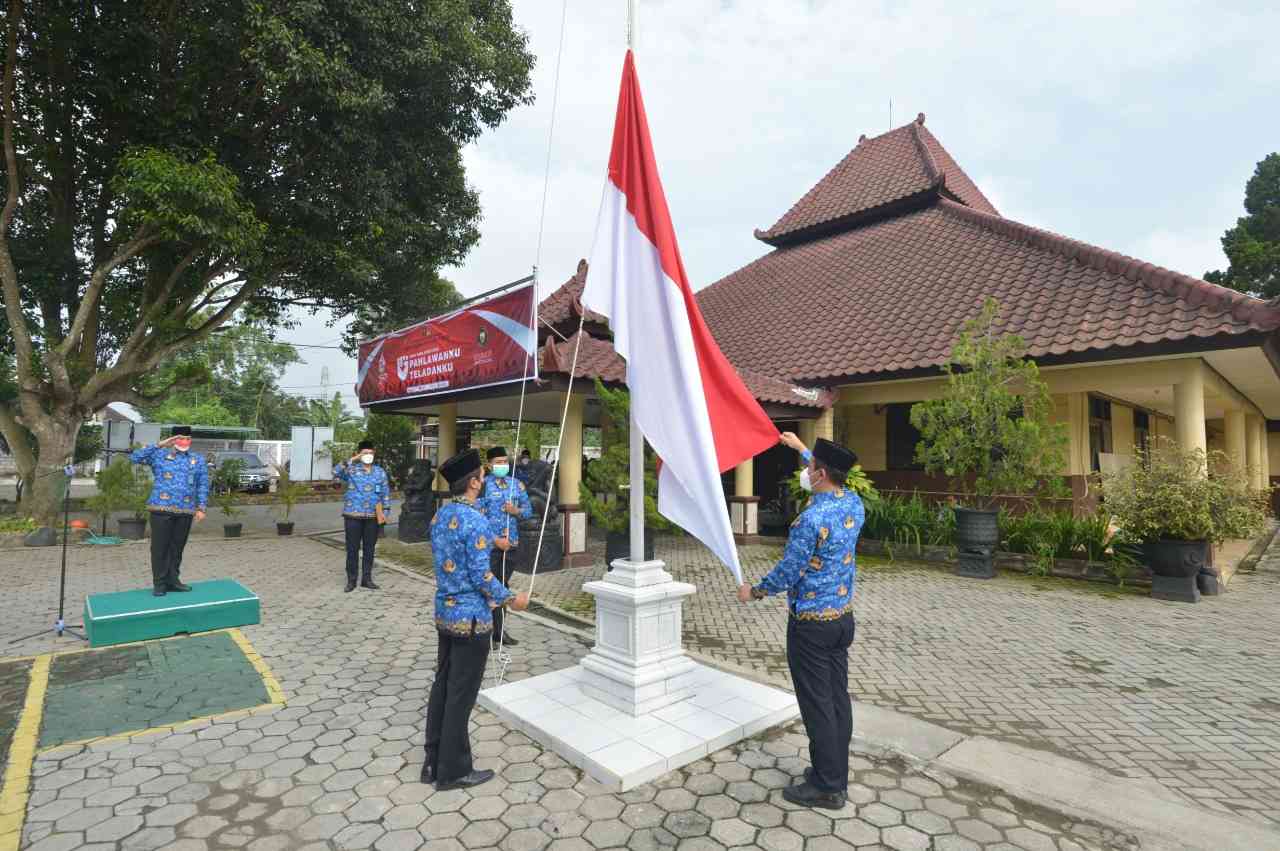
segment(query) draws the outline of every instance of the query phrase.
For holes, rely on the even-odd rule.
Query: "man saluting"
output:
[[[151,564],[153,576],[153,594],[158,597],[170,591],[187,592],[192,588],[181,582],[179,576],[182,558],[193,520],[202,521],[205,516],[209,487],[207,463],[203,457],[189,452],[192,440],[190,426],[175,426],[171,437],[157,444],[138,449],[129,455],[132,463],[149,465],[154,479],[152,491],[147,503],[151,525]]]
[[[491,770],[474,770],[467,726],[483,678],[493,627],[492,611],[508,605],[517,611],[527,608],[529,597],[524,593],[515,595],[501,584],[490,570],[491,548],[506,549],[509,545],[504,538],[494,539],[489,521],[475,506],[485,481],[478,450],[469,450],[445,461],[439,472],[448,482],[455,500],[440,509],[432,520],[431,539],[437,588],[435,596],[435,621],[439,640],[436,672],[429,698],[425,736],[425,760],[421,774],[422,783],[435,782],[438,790],[472,787],[488,781],[495,773]]]
[[[512,477],[509,455],[504,447],[493,447],[487,452],[490,473],[485,479],[482,498],[483,511],[490,521],[493,535],[498,538],[507,538],[511,549],[515,549],[519,542],[519,520],[532,517],[532,505],[529,499],[524,482]],[[491,569],[505,587],[509,587],[509,573],[506,562],[505,551],[494,549],[491,555]],[[503,645],[514,646],[518,644],[517,640],[506,631],[502,609],[494,611],[494,641],[500,641]]]
[[[855,632],[852,603],[856,570],[855,549],[865,512],[859,496],[845,487],[846,477],[856,462],[856,454],[830,441],[819,438],[812,452],[792,433],[784,433],[780,442],[800,452],[806,466],[801,473],[801,486],[814,496],[793,524],[781,562],[754,587],[742,583],[738,596],[743,603],[786,591],[788,600],[787,657],[801,714],[810,743],[811,769],[806,769],[804,781],[783,790],[784,797],[797,805],[841,809],[846,801],[852,721],[851,703],[848,691],[848,651]]]

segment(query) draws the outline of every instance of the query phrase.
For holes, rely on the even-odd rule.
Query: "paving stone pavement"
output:
[[[1280,821],[1280,625],[1280,544],[1274,543],[1254,570],[1238,573],[1226,594],[1193,605],[1162,602],[1140,595],[1111,593],[1106,585],[1006,574],[984,581],[955,577],[942,567],[861,557],[855,596],[856,638],[850,652],[850,687],[854,699],[896,710],[957,730],[1049,749],[1126,776],[1152,777],[1210,809],[1239,814],[1267,824]],[[719,659],[768,672],[771,677],[789,683],[785,652],[786,605],[780,597],[744,606],[735,602],[732,576],[693,538],[661,538],[656,551],[675,578],[696,584],[700,590],[683,607],[685,646]],[[598,566],[542,574],[536,580],[534,599],[592,619],[591,598],[580,590],[583,582],[600,576],[604,560],[602,542],[594,547]],[[772,568],[781,550],[777,546],[740,547],[744,573],[752,582]],[[517,575],[512,585],[526,589],[529,577]]]
[[[288,704],[127,738],[51,749],[37,756],[23,844],[28,849],[310,849],[561,849],[646,848],[889,849],[919,851],[1133,849],[1138,842],[1093,824],[1076,823],[977,786],[875,757],[853,758],[849,804],[839,812],[797,810],[779,794],[808,763],[802,726],[774,730],[624,794],[613,794],[482,710],[473,719],[472,735],[478,764],[500,773],[493,782],[469,791],[438,792],[419,783],[423,710],[434,667],[436,644],[430,609],[433,586],[423,578],[382,571],[382,592],[343,593],[340,555],[310,540],[218,542],[191,542],[183,572],[190,579],[235,578],[258,592],[263,602],[263,625],[243,630],[279,679]],[[12,582],[0,606],[0,641],[38,629],[57,585],[56,558],[40,553],[0,553],[0,568]],[[507,673],[512,681],[569,666],[588,652],[588,640],[518,616],[521,640]],[[128,587],[144,577],[144,549],[94,550],[94,561],[75,565],[68,603],[76,611],[84,594]],[[40,652],[72,643],[47,637],[10,645],[17,652]]]

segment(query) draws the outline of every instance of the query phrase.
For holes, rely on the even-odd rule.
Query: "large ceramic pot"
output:
[[[286,522],[276,522],[278,536],[292,536],[294,529],[294,521],[290,521]]]
[[[1145,559],[1152,572],[1152,589],[1151,596],[1157,599],[1194,603],[1199,602],[1201,594],[1197,586],[1197,575],[1207,566],[1209,557],[1209,543],[1205,541],[1160,540],[1143,543],[1143,550]]]
[[[237,538],[241,537],[242,523],[224,523],[224,538]]]
[[[141,518],[132,517],[128,518],[122,518],[118,520],[119,535],[122,539],[131,540],[142,540],[145,536],[145,531],[147,522],[146,518]]]
[[[630,530],[620,532],[609,532],[606,541],[606,561],[607,565],[611,570],[614,560],[630,558]],[[655,556],[653,536],[646,533],[644,544],[644,560],[649,561],[654,560]]]
[[[993,557],[999,542],[998,512],[994,510],[983,510],[963,508],[955,508],[956,522],[955,542],[958,553],[957,575],[978,578],[992,578],[995,574]]]

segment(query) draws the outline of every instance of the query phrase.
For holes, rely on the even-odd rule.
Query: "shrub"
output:
[[[1066,425],[1051,422],[1052,401],[1035,363],[1026,358],[1026,345],[1018,336],[994,334],[999,305],[989,298],[978,317],[965,323],[947,364],[943,368],[948,383],[943,397],[913,405],[910,421],[922,434],[915,455],[929,473],[949,476],[954,490],[969,496],[976,508],[994,508],[998,496],[1036,493],[1049,497],[1065,488],[1060,477],[1067,440]]]
[[[278,475],[277,490],[278,505],[277,510],[283,522],[288,522],[294,507],[300,499],[310,491],[306,486],[299,482],[293,482],[289,476],[288,469],[282,465],[274,465]]]
[[[1144,543],[1160,540],[1209,541],[1216,544],[1230,538],[1250,538],[1261,532],[1267,517],[1270,488],[1259,491],[1252,490],[1247,472],[1221,451],[1185,450],[1167,438],[1157,438],[1148,449],[1138,451],[1135,463],[1103,477],[1103,493],[1107,508],[1130,539]]]
[[[212,492],[212,500],[229,520],[239,515],[241,511],[238,506],[238,496],[239,476],[244,467],[243,462],[237,459],[231,459],[226,461],[215,470],[210,483]]]

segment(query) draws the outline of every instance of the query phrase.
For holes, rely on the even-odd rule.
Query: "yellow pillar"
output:
[[[1247,456],[1246,415],[1243,409],[1227,409],[1224,417],[1225,435],[1225,450],[1235,463],[1243,466],[1247,466]]]
[[[741,462],[735,469],[735,497],[749,497],[754,496],[754,458]]]
[[[1270,441],[1265,418],[1263,418],[1261,426],[1261,471],[1262,487],[1270,487],[1271,468],[1270,455],[1269,449],[1270,445]]]
[[[1092,471],[1092,464],[1089,441],[1088,402],[1088,394],[1081,392],[1063,394],[1060,401],[1055,397],[1055,418],[1059,421],[1066,421],[1068,428],[1068,442],[1066,475],[1077,476],[1088,476]]]
[[[1263,423],[1260,417],[1250,414],[1245,416],[1246,436],[1246,464],[1248,468],[1251,482],[1255,489],[1262,489],[1264,477],[1262,462]]]
[[[1197,360],[1189,368],[1181,381],[1174,386],[1175,431],[1177,444],[1184,449],[1205,451],[1207,447],[1204,398],[1204,379],[1201,365]]]
[[[587,515],[580,505],[580,486],[582,479],[582,459],[585,397],[579,393],[571,396],[561,437],[558,464],[558,485],[560,508],[562,520],[562,546],[565,566],[582,566],[590,563],[590,555],[587,551]]]
[[[1132,456],[1134,452],[1135,437],[1134,424],[1134,412],[1132,408],[1112,402],[1111,411],[1111,417],[1113,452],[1123,456]]]
[[[564,504],[576,505],[579,501],[579,489],[582,473],[583,420],[585,401],[581,394],[575,394],[570,399],[565,426],[561,439],[558,467],[559,499]]]
[[[437,468],[457,452],[457,403],[447,403],[442,405],[438,417],[438,441]],[[448,490],[448,482],[437,472],[435,487],[439,490]]]
[[[835,413],[834,408],[826,408],[815,422],[815,443],[817,438],[822,438],[830,441],[834,441],[834,417]]]
[[[797,435],[806,446],[812,449],[816,441],[817,434],[816,427],[817,420],[801,420],[799,424],[799,431]]]

